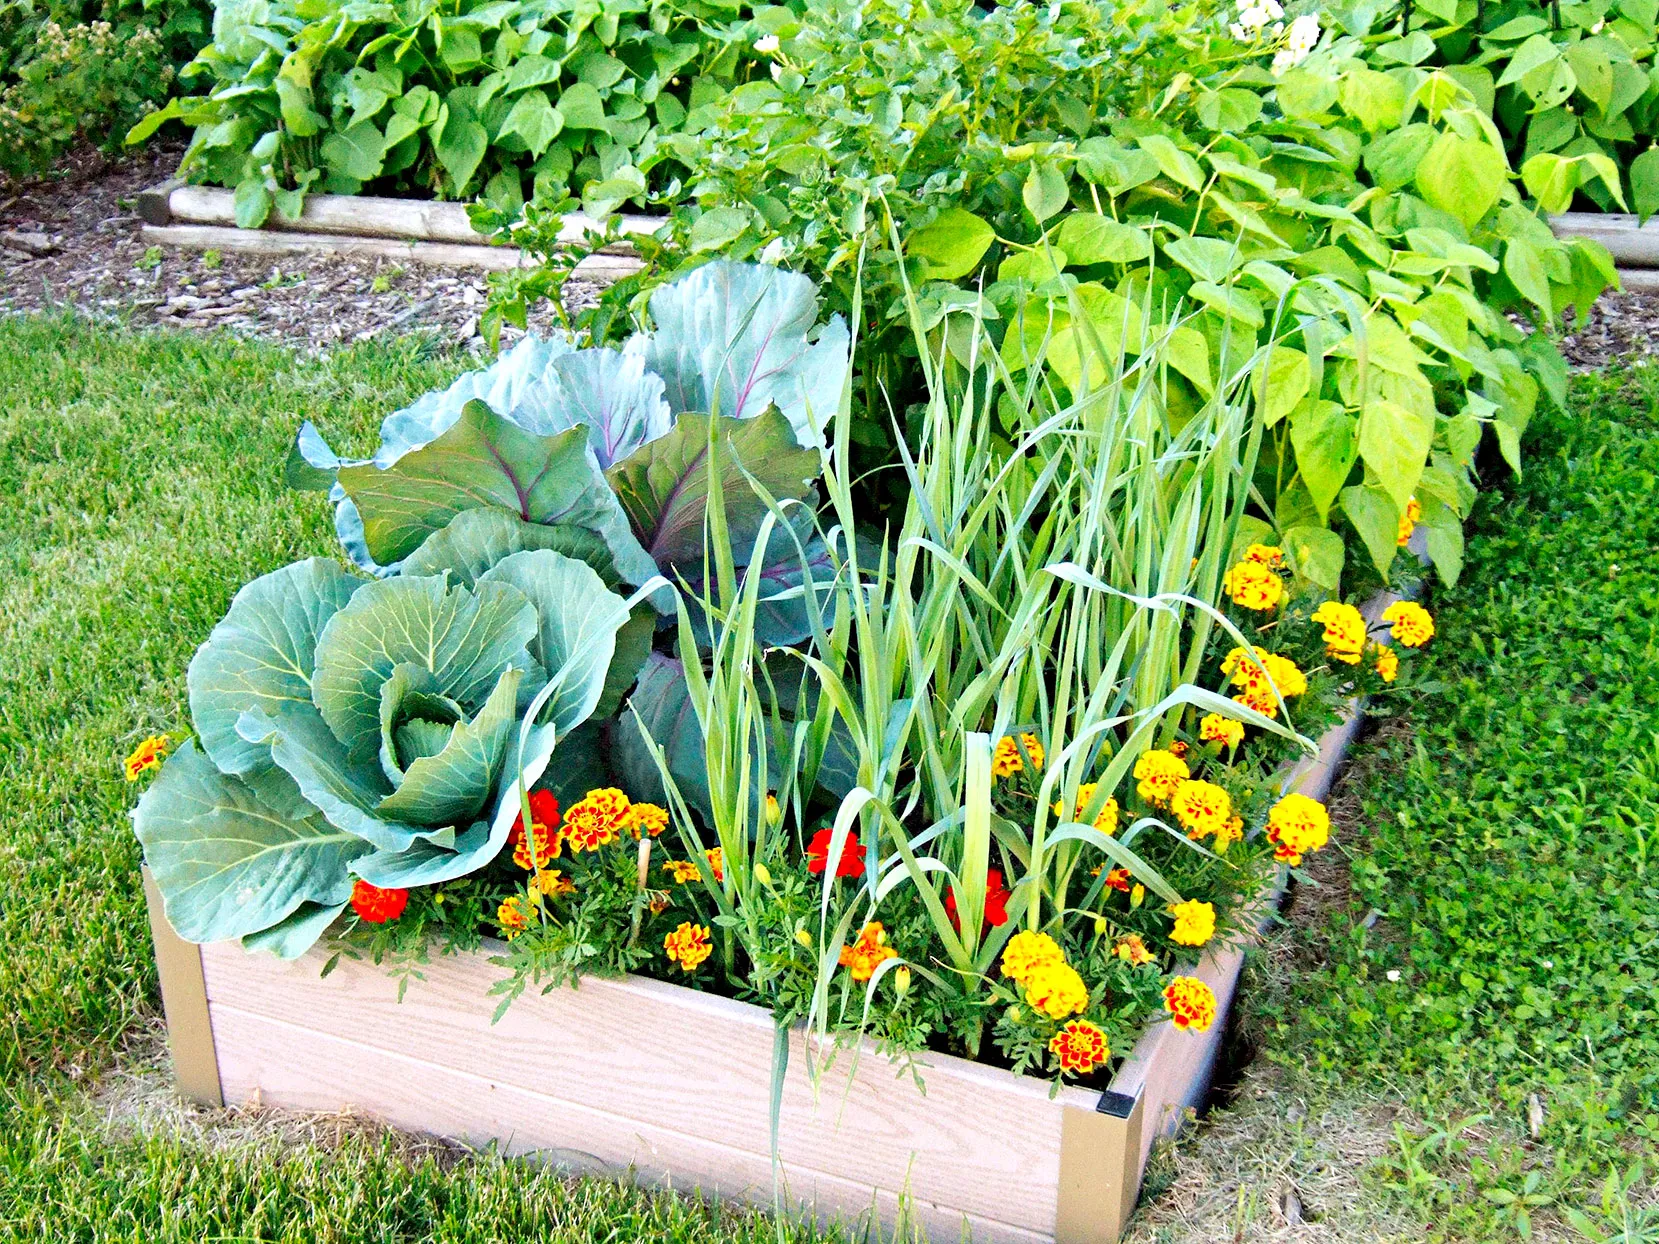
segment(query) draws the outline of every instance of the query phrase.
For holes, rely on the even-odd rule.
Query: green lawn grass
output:
[[[459,1162],[363,1135],[324,1147],[275,1140],[230,1148],[163,1131],[112,1134],[98,1111],[97,1085],[157,1002],[120,757],[143,735],[184,725],[184,665],[241,583],[290,559],[334,547],[324,502],[283,489],[280,465],[298,420],[314,417],[346,448],[367,448],[377,419],[462,366],[409,342],[357,347],[314,360],[224,337],[136,333],[65,319],[0,319],[0,1018],[0,1240],[706,1240],[713,1244],[775,1237],[764,1217],[500,1161],[488,1155]],[[1352,862],[1321,922],[1285,933],[1307,971],[1246,1002],[1265,1053],[1311,1084],[1409,1100],[1430,1128],[1405,1135],[1367,1177],[1367,1193],[1448,1240],[1515,1237],[1521,1209],[1546,1227],[1581,1205],[1599,1221],[1599,1181],[1652,1155],[1659,1087],[1659,739],[1659,381],[1636,373],[1576,382],[1573,416],[1539,419],[1528,475],[1481,501],[1463,584],[1437,595],[1432,670],[1443,687],[1367,747],[1349,791],[1360,812],[1343,846]],[[1476,1151],[1444,1122],[1480,1110],[1501,1121],[1499,1151]],[[1536,1093],[1546,1113],[1538,1142],[1525,1138],[1525,1102]]]

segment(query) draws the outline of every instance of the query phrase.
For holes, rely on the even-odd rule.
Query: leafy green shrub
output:
[[[574,185],[601,211],[645,196],[662,138],[698,120],[751,67],[740,42],[711,43],[702,26],[736,21],[743,11],[736,2],[563,7],[548,0],[424,0],[407,8],[329,0],[220,0],[211,43],[182,73],[187,80],[206,80],[206,94],[176,98],[130,133],[138,142],[174,118],[197,128],[182,168],[193,179],[237,187],[237,223],[255,227],[272,208],[296,216],[307,189],[353,194],[363,190],[460,198],[480,193],[515,210],[529,189],[561,201]]]
[[[85,135],[107,150],[118,145],[120,133],[168,96],[177,66],[193,54],[196,37],[207,28],[208,5],[200,0],[154,3],[46,4],[0,0],[0,174],[19,176],[43,170],[77,138]]]
[[[1047,356],[1059,381],[1078,391],[1077,338],[1089,332],[1133,356],[1187,304],[1198,311],[1172,338],[1167,393],[1176,416],[1196,408],[1219,381],[1224,339],[1277,340],[1283,348],[1260,381],[1269,436],[1258,480],[1271,523],[1303,577],[1334,589],[1344,566],[1344,530],[1386,575],[1407,510],[1420,514],[1440,573],[1456,579],[1475,448],[1488,426],[1511,462],[1541,393],[1562,400],[1566,368],[1546,335],[1517,327],[1516,319],[1546,328],[1569,303],[1584,309],[1614,277],[1607,253],[1591,242],[1558,242],[1514,182],[1478,82],[1462,70],[1375,69],[1367,15],[1320,37],[1304,18],[1276,37],[1265,29],[1271,10],[1246,7],[1231,34],[1173,17],[1160,5],[1015,7],[982,17],[966,3],[939,14],[893,0],[848,9],[837,0],[817,0],[778,50],[779,74],[734,90],[700,130],[670,140],[691,171],[692,203],[675,208],[655,270],[669,274],[712,253],[766,254],[825,278],[839,307],[860,287],[870,308],[861,437],[879,461],[892,452],[881,395],[915,385],[901,287],[916,284],[926,328],[948,342],[969,315],[991,315],[1011,368]],[[497,314],[519,316],[533,277],[498,282]]]

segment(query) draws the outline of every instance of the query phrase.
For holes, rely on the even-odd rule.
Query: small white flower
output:
[[[778,51],[780,46],[780,38],[775,35],[767,35],[755,41],[753,45],[755,51],[769,55]]]
[[[771,76],[775,82],[780,82],[783,74],[783,66],[777,62],[773,62],[770,67],[770,72]]]
[[[1387,970],[1386,976],[1389,982],[1396,983],[1401,980],[1401,971],[1396,969]]]
[[[1605,17],[1596,22],[1591,29],[1590,33],[1593,35],[1599,35],[1605,27]]]
[[[759,261],[763,264],[773,266],[778,265],[784,257],[785,251],[783,238],[779,237],[768,243],[759,256]]]
[[[1294,19],[1290,26],[1287,41],[1287,47],[1304,55],[1312,50],[1318,43],[1321,34],[1318,15],[1304,14]]]

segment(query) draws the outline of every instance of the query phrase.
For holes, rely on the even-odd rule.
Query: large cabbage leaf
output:
[[[352,887],[347,865],[370,850],[368,842],[329,823],[305,798],[283,770],[267,769],[244,778],[222,773],[189,741],[169,759],[134,811],[134,827],[160,891],[168,922],[186,940],[205,943],[244,936],[274,926],[308,903],[330,906],[345,901]]]
[[[272,764],[268,747],[242,739],[235,727],[242,712],[255,705],[273,713],[289,702],[310,706],[314,648],[322,628],[365,582],[328,560],[315,558],[295,563],[251,581],[236,594],[228,611],[190,662],[187,678],[191,714],[202,748],[223,773],[248,774]]]
[[[492,566],[510,554],[526,550],[549,549],[584,562],[598,572],[606,587],[613,587],[619,582],[609,550],[595,532],[569,526],[548,526],[526,522],[500,509],[482,508],[463,511],[442,528],[432,534],[400,564],[401,575],[432,575],[448,573],[453,581],[470,586]]]
[[[498,508],[526,522],[592,532],[604,541],[621,579],[638,585],[656,569],[629,533],[623,513],[598,470],[587,443],[588,430],[579,426],[549,436],[527,431],[497,414],[482,401],[471,401],[442,435],[383,468],[368,463],[339,468],[339,485],[361,515],[367,552],[381,564],[399,561],[463,511],[483,506]]]
[[[624,714],[615,725],[614,741],[617,765],[628,791],[635,798],[668,806],[667,790],[650,744],[661,747],[666,765],[679,791],[688,804],[709,816],[713,815],[706,768],[706,749],[701,725],[691,700],[682,663],[673,657],[653,651],[647,661]]]
[[[801,446],[818,447],[824,443],[822,432],[837,411],[848,374],[849,336],[844,322],[837,315],[813,339],[818,313],[817,289],[809,278],[767,266],[715,261],[653,292],[649,305],[655,329],[645,343],[645,366],[662,377],[668,404],[676,414],[693,411],[738,418],[754,417],[770,403],[784,414]]]
[[[707,506],[712,484],[710,467],[711,419],[704,414],[681,414],[670,433],[647,444],[606,472],[637,538],[664,574],[684,573],[703,565]],[[809,497],[821,466],[817,452],[796,447],[788,420],[775,408],[753,419],[718,418],[715,422],[719,462],[719,477],[730,537],[739,556],[752,546],[771,507],[750,480],[778,502]]]

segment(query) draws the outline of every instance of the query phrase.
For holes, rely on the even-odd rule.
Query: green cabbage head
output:
[[[420,572],[371,581],[320,558],[295,563],[247,584],[189,665],[189,701],[197,739],[173,754],[134,812],[135,827],[173,927],[189,941],[236,939],[292,957],[308,947],[347,903],[355,877],[389,888],[440,883],[479,869],[500,851],[519,808],[519,792],[543,773],[561,739],[603,705],[608,713],[634,678],[648,649],[652,618],[612,592],[588,564],[547,547],[544,530],[494,510],[472,510],[431,535],[409,563]]]

